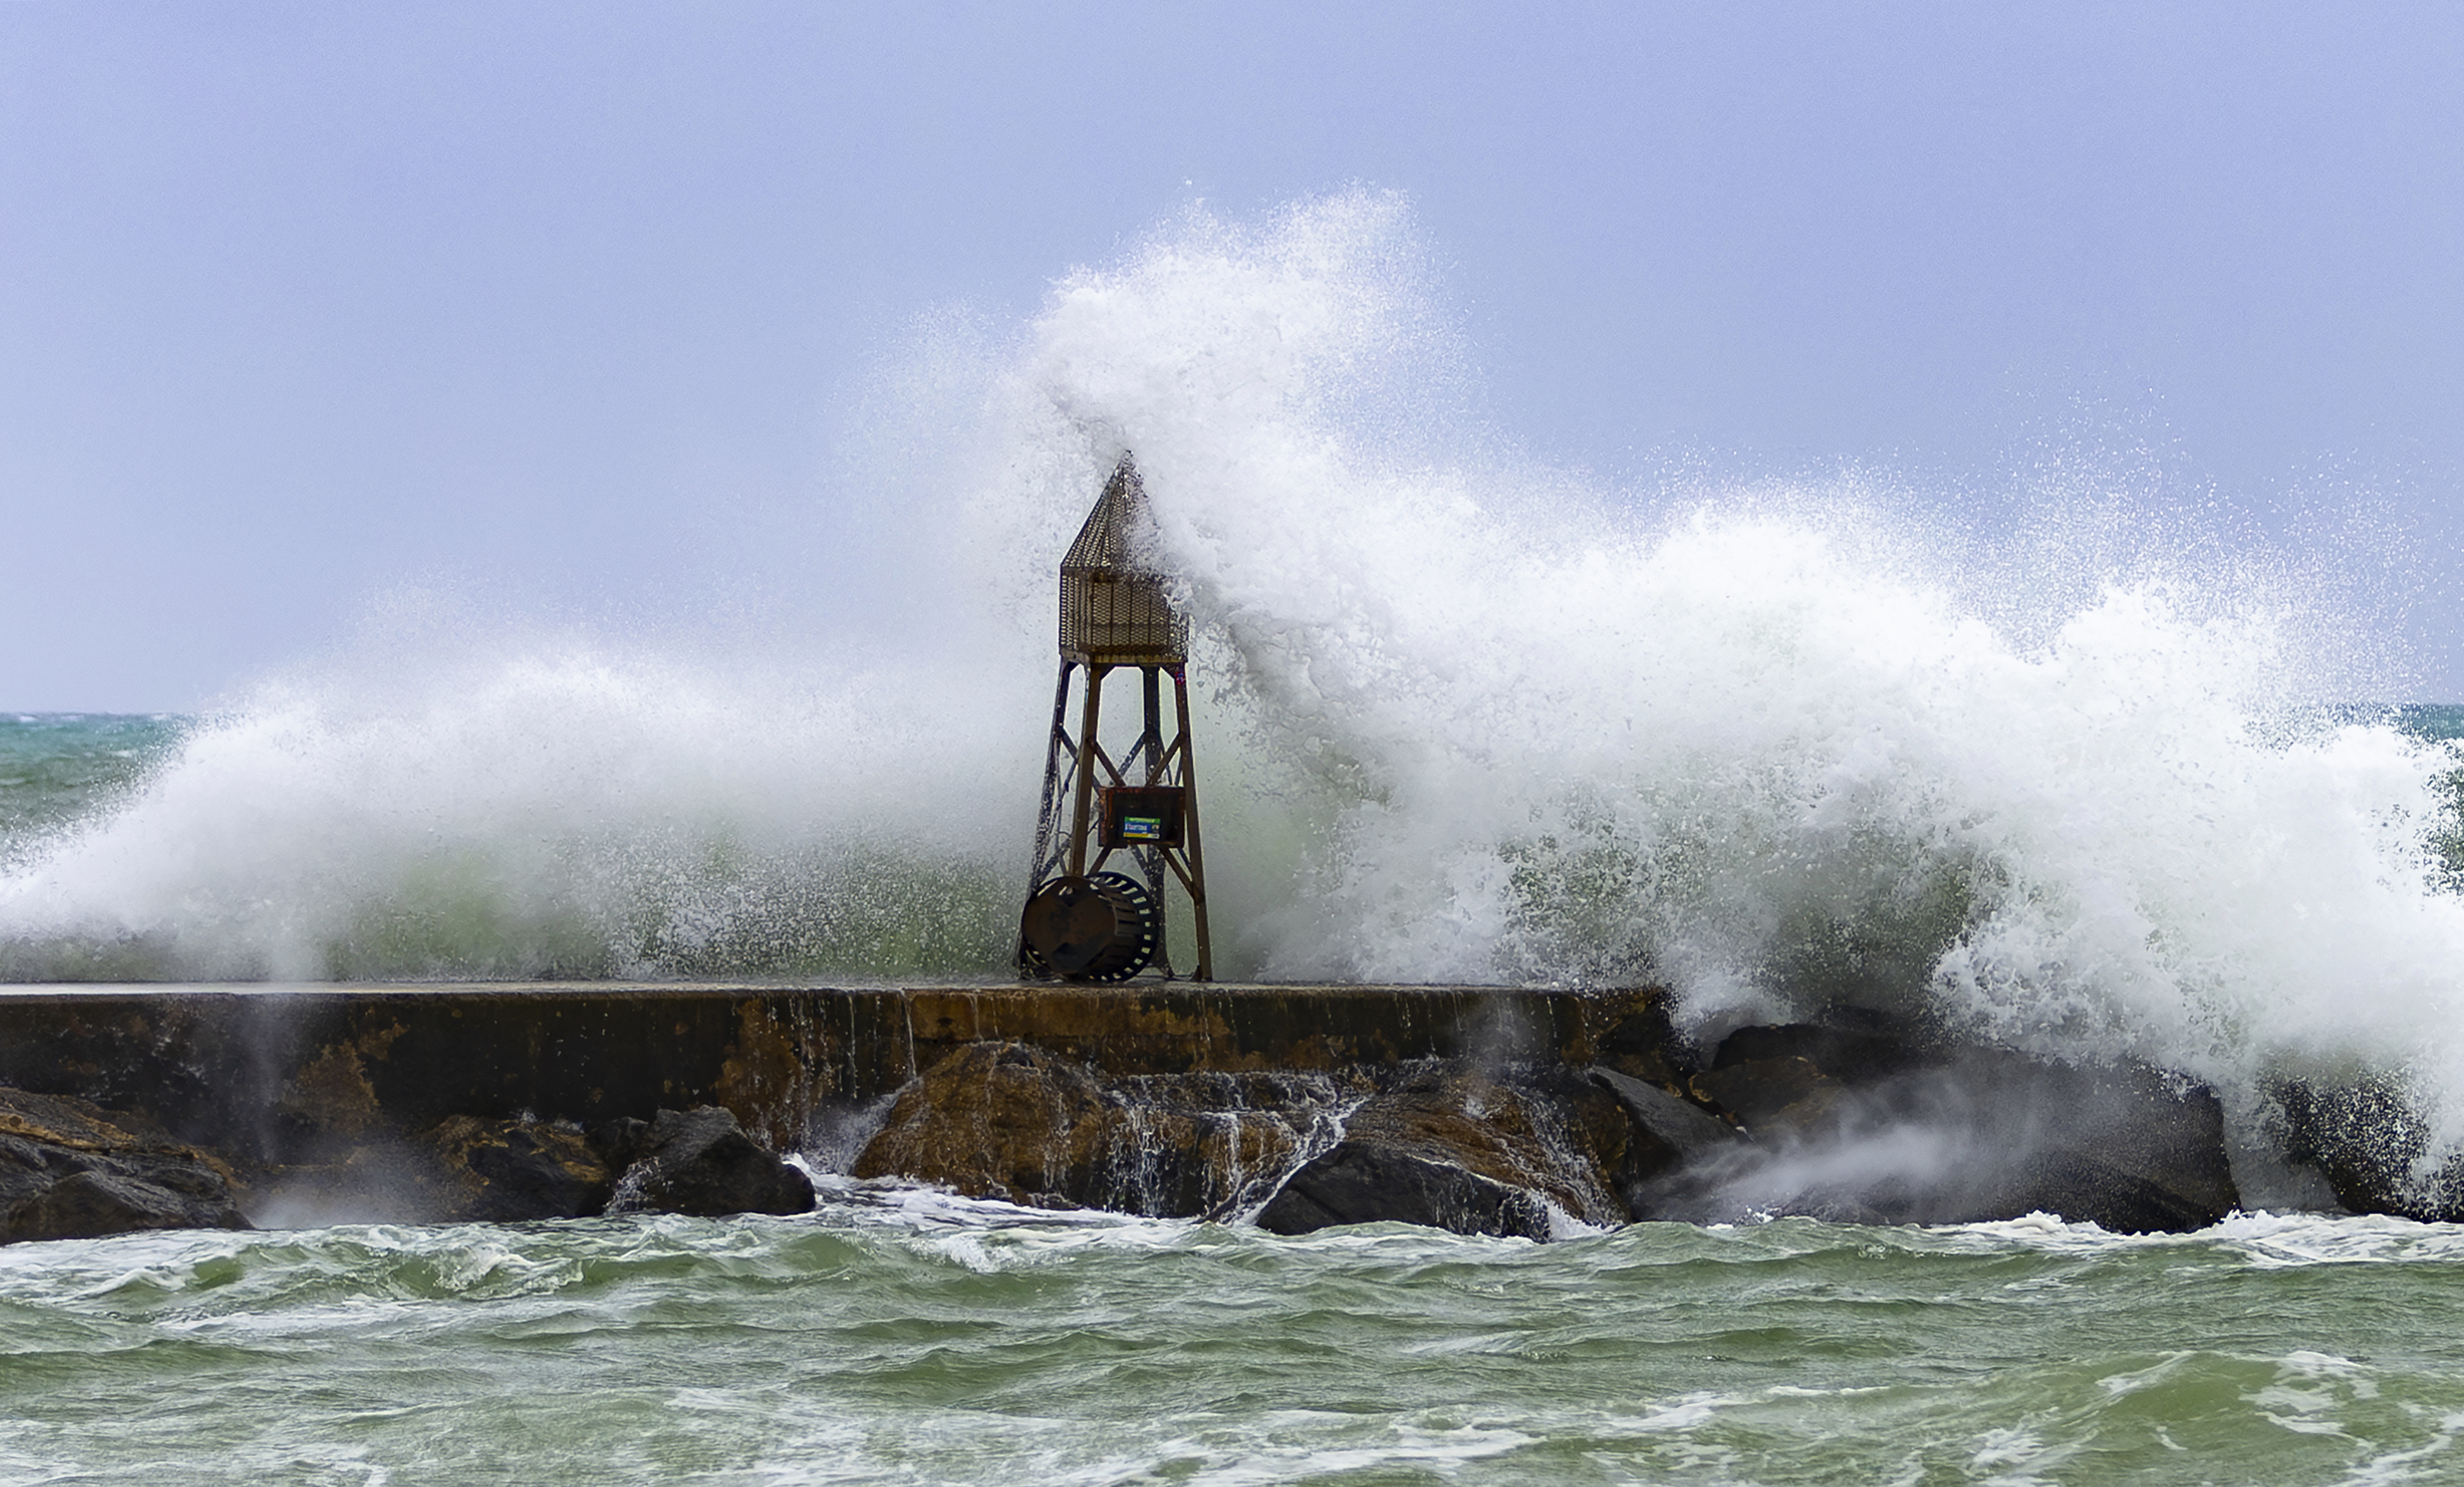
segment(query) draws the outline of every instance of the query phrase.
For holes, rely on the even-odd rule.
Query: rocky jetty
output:
[[[2239,1202],[2215,1096],[2175,1074],[2135,1066],[2076,1068],[1963,1042],[1923,1026],[1845,1008],[1799,1022],[1738,1028],[1704,1046],[1670,1028],[1664,992],[1397,987],[1239,987],[1137,983],[1115,987],[341,988],[286,991],[118,988],[0,993],[0,1082],[28,1089],[0,1124],[0,1209],[13,1236],[187,1224],[536,1219],[642,1211],[796,1211],[811,1203],[809,1184],[776,1153],[803,1148],[860,1177],[906,1180],[1014,1203],[1254,1222],[1279,1233],[1386,1221],[1538,1238],[1642,1220],[1710,1222],[1792,1214],[1877,1223],[1941,1223],[2048,1212],[2127,1231],[2187,1230],[2213,1222]],[[2280,1090],[2277,1153],[2352,1210],[2464,1219],[2464,1165],[2430,1164],[2431,1140],[2398,1090],[2361,1084]]]

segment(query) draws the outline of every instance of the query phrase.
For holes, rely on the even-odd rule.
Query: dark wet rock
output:
[[[1727,1152],[1745,1141],[1736,1129],[1701,1107],[1661,1089],[1606,1068],[1595,1067],[1587,1074],[1617,1099],[1634,1124],[1639,1143],[1654,1150],[1662,1168],[1702,1162]]]
[[[2240,1204],[2225,1145],[2222,1105],[2207,1088],[2138,1064],[2079,1069],[2001,1051],[1969,1050],[1951,1063],[1879,1086],[1876,1105],[1891,1117],[1923,1121],[1959,1142],[1948,1178],[1904,1204],[1914,1222],[1941,1222],[2006,1218],[2040,1210],[2123,1232],[2188,1231],[2217,1222]]]
[[[1751,1144],[1741,1132],[1698,1105],[1656,1086],[1603,1067],[1593,1067],[1587,1076],[1615,1099],[1629,1121],[1630,1134],[1625,1157],[1613,1171],[1613,1181],[1629,1214],[1636,1220],[1676,1217],[1700,1206],[1702,1186],[1711,1175],[1725,1171],[1739,1150]]]
[[[1638,1215],[1721,1222],[1754,1215],[1802,1214],[1842,1220],[1933,1224],[2006,1219],[2039,1210],[2124,1232],[2183,1231],[2213,1224],[2239,1203],[2225,1149],[2222,1109],[2210,1091],[2141,1067],[2074,1069],[1998,1050],[1938,1050],[1933,1065],[1916,1064],[1885,1076],[1863,1065],[1855,1083],[1835,1078],[1799,1053],[1730,1061],[1691,1080],[1690,1093],[1738,1114],[1749,1141],[1701,1154],[1629,1189],[1627,1199]],[[1757,1051],[1818,1047],[1815,1039],[1771,1037],[1749,1043]]]
[[[1714,1073],[1750,1062],[1793,1058],[1803,1059],[1829,1077],[1855,1088],[1946,1061],[1944,1051],[1913,1024],[1878,1014],[1838,1008],[1816,1023],[1745,1026],[1729,1032],[1719,1044],[1710,1065]]]
[[[250,1227],[226,1201],[216,1203],[210,1194],[180,1192],[157,1171],[140,1179],[97,1162],[86,1169],[70,1172],[12,1206],[7,1214],[5,1237],[11,1241],[88,1238],[148,1230]]]
[[[460,1115],[447,1120],[427,1136],[425,1144],[443,1169],[441,1218],[450,1221],[513,1222],[597,1215],[605,1210],[613,1192],[613,1176],[607,1161],[575,1125],[535,1121],[486,1121]]]
[[[2090,1085],[2105,1098],[2081,1100],[2080,1134],[2069,1143],[2079,1158],[2114,1172],[2119,1178],[2161,1192],[2174,1218],[2145,1224],[2145,1229],[2178,1231],[2212,1224],[2240,1207],[2241,1198],[2227,1151],[2224,1109],[2211,1089],[2184,1077],[2139,1064],[2111,1069],[2063,1072],[2064,1077]],[[2143,1227],[2133,1222],[2097,1220],[2109,1229]],[[2114,1202],[2121,1203],[2131,1189],[2117,1188]],[[2053,1095],[2059,1100],[2066,1094],[2057,1084]]]
[[[1989,1206],[2001,1217],[2039,1210],[2055,1212],[2069,1220],[2093,1222],[2113,1232],[2191,1232],[2219,1221],[2237,1205],[2186,1194],[2163,1183],[2077,1149],[2055,1148],[2041,1153],[2015,1179],[2009,1196]]]
[[[1569,1212],[1587,1222],[1606,1226],[1628,1220],[1617,1178],[1636,1158],[1636,1127],[1617,1098],[1582,1069],[1555,1063],[1535,1063],[1497,1071],[1495,1077],[1514,1090],[1529,1112],[1533,1138],[1573,1167],[1576,1181],[1568,1200],[1559,1200]]]
[[[1835,1123],[1841,1112],[1842,1098],[1848,1087],[1802,1056],[1786,1055],[1729,1063],[1694,1076],[1688,1083],[1689,1092],[1702,1103],[1733,1117],[1737,1123],[1762,1140],[1780,1135],[1812,1135]]]
[[[605,1211],[611,1214],[663,1211],[713,1217],[750,1212],[785,1214],[806,1211],[815,1202],[810,1178],[752,1140],[732,1112],[716,1106],[698,1106],[687,1111],[660,1110],[649,1122],[619,1123],[604,1143],[627,1160]]]
[[[133,1118],[107,1112],[81,1099],[0,1089],[0,1242],[93,1237],[147,1230],[251,1228],[235,1203],[230,1170],[209,1152],[168,1140]]]
[[[1551,1230],[1547,1208],[1535,1191],[1479,1175],[1451,1161],[1426,1157],[1378,1142],[1347,1140],[1297,1170],[1257,1216],[1259,1227],[1278,1234],[1298,1235],[1331,1227],[1375,1222],[1400,1222],[1470,1234],[1548,1239]]]
[[[1683,1041],[1676,1035],[1664,1002],[1657,1002],[1645,1010],[1624,1017],[1600,1039],[1594,1062],[1622,1075],[1653,1084],[1679,1084],[1695,1070]]]
[[[1466,1066],[1434,1065],[1408,1072],[1396,1087],[1374,1096],[1347,1120],[1343,1141],[1299,1168],[1257,1216],[1261,1227],[1287,1235],[1337,1225],[1388,1221],[1425,1225],[1465,1233],[1548,1237],[1551,1205],[1586,1223],[1620,1224],[1627,1216],[1581,1127],[1609,1122],[1584,1119],[1583,1104],[1591,1097],[1570,1080],[1564,1090],[1518,1089]]]
[[[2278,1090],[2284,1155],[2293,1163],[2316,1167],[2343,1208],[2357,1213],[2381,1213],[2431,1222],[2464,1222],[2464,1157],[2426,1167],[2423,1161],[2431,1140],[2428,1126],[2397,1092],[2378,1081],[2325,1088],[2297,1081]]]

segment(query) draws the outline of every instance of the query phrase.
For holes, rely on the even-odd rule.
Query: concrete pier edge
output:
[[[879,1099],[965,1043],[1018,1040],[1082,1062],[1104,1076],[1346,1068],[1432,1057],[1590,1064],[1604,1037],[1638,1015],[1664,1022],[1665,993],[1654,988],[1593,990],[1447,986],[1133,983],[1123,985],[1014,984],[851,987],[637,983],[22,985],[0,988],[0,1083],[143,1114],[184,1140],[278,1162],[314,1141],[421,1129],[450,1116],[599,1121],[704,1103],[725,1106],[766,1143],[787,1149],[803,1144],[818,1112]]]

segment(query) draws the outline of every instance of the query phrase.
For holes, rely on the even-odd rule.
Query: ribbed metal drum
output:
[[[1027,954],[1045,970],[1070,981],[1111,982],[1129,979],[1151,963],[1158,939],[1157,905],[1145,886],[1118,873],[1101,873],[1089,877],[1064,877],[1048,882],[1030,899],[1021,918],[1021,939]]]

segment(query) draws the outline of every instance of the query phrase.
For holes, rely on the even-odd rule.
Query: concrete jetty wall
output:
[[[701,1103],[723,1105],[772,1145],[798,1145],[819,1110],[887,1095],[964,1044],[1016,1040],[1080,1062],[1105,1076],[1333,1069],[1438,1057],[1594,1063],[1607,1035],[1636,1016],[1659,1018],[1662,995],[1651,989],[1593,992],[1403,986],[1249,986],[1141,983],[1117,988],[1064,985],[859,988],[625,984],[253,987],[136,986],[22,987],[0,989],[0,1084],[144,1113],[182,1138],[274,1162],[317,1140],[420,1128],[452,1115],[599,1121]]]

